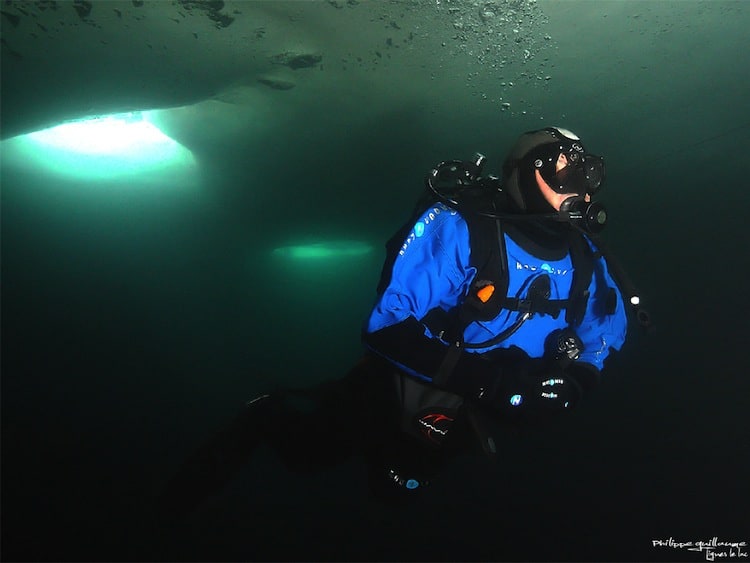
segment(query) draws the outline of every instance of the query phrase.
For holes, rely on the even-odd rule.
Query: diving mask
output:
[[[569,193],[593,195],[598,191],[605,177],[605,170],[603,158],[586,152],[580,143],[555,142],[543,145],[535,152],[533,163],[546,183],[557,193]],[[564,155],[568,164],[557,171],[557,165],[560,155]]]

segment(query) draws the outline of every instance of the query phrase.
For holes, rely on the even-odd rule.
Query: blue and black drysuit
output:
[[[575,387],[577,396],[595,383],[610,351],[621,347],[625,338],[627,321],[622,296],[602,257],[592,253],[593,267],[584,311],[574,329],[582,345],[580,355],[573,361],[560,362],[550,350],[550,337],[570,327],[565,314],[533,314],[526,321],[518,322],[523,311],[502,309],[490,320],[471,322],[463,330],[463,342],[467,344],[445,387],[462,395],[477,397],[502,409],[523,404],[525,408],[558,403],[542,400],[542,383],[553,377]],[[364,342],[370,349],[410,375],[425,381],[433,381],[453,340],[445,340],[443,331],[431,327],[429,320],[457,309],[473,289],[478,269],[472,265],[469,226],[458,211],[437,203],[421,215],[399,250],[390,273],[390,281],[380,295],[364,328]],[[507,298],[524,300],[537,278],[547,276],[548,300],[568,300],[573,280],[574,264],[567,246],[550,254],[523,234],[523,229],[512,229],[508,224],[503,231],[507,260]],[[510,333],[507,337],[486,347],[471,348],[471,343],[482,343],[505,331]],[[594,249],[587,238],[588,249]],[[517,330],[507,330],[515,324]]]

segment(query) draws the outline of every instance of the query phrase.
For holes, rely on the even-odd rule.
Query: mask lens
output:
[[[572,163],[566,166],[556,173],[555,178],[558,193],[570,193],[587,194],[592,195],[597,192],[604,178],[604,167],[603,160],[599,157],[592,155],[579,155],[574,153],[574,155],[569,155],[568,161]]]
[[[585,153],[580,145],[569,146],[550,144],[541,149],[535,156],[535,166],[549,186],[557,193],[572,193],[592,195],[597,192],[604,179],[604,163],[601,157]],[[558,171],[554,169],[561,153],[567,158],[567,165]]]
[[[586,192],[587,193],[592,195],[598,191],[604,179],[605,173],[604,163],[602,158],[594,155],[588,155],[584,158],[582,170],[585,176]]]

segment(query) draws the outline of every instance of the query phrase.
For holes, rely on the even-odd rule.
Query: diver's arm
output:
[[[547,414],[572,410],[590,390],[597,386],[600,378],[600,370],[593,365],[584,361],[562,362],[553,358],[532,358],[519,348],[496,351],[491,362],[486,356],[466,352],[462,353],[454,369],[453,374],[442,386],[446,389],[478,403],[489,407],[500,414],[538,417]],[[372,333],[365,333],[363,340],[369,348],[406,372],[429,381],[437,374],[448,351],[448,346],[439,339],[425,337],[423,325],[411,317],[404,321]]]
[[[372,351],[412,374],[422,378],[430,378],[436,373],[442,359],[447,351],[447,346],[439,340],[425,336],[424,326],[413,317],[409,317],[403,321],[380,329],[373,332],[363,332],[363,343]]]
[[[583,343],[582,353],[575,363],[589,364],[600,372],[604,369],[604,363],[612,350],[620,350],[625,340],[627,332],[627,323],[626,306],[621,292],[615,281],[609,273],[606,262],[602,257],[595,264],[591,283],[588,289],[590,295],[586,312],[580,326],[575,330]]]
[[[537,396],[546,400],[537,401],[540,406],[550,406],[556,409],[573,407],[599,384],[605,361],[613,349],[619,349],[624,342],[627,326],[624,301],[617,285],[608,272],[606,262],[600,257],[594,266],[591,283],[588,288],[589,297],[583,320],[576,329],[568,328],[553,332],[545,343],[547,365],[537,373]]]
[[[363,342],[371,350],[413,375],[428,379],[434,376],[448,350],[448,345],[437,335],[433,335],[422,320],[433,310],[449,311],[456,306],[465,294],[476,272],[469,264],[470,253],[468,227],[461,216],[443,206],[436,206],[427,210],[419,219],[405,241],[391,268],[389,282],[378,299],[363,329]]]
[[[566,364],[546,358],[531,358],[519,349],[510,349],[508,358],[495,364],[490,378],[484,377],[463,379],[458,382],[464,388],[455,392],[486,406],[499,413],[512,416],[516,415],[537,417],[562,412],[570,411],[578,405],[582,398],[598,383],[599,371],[592,364],[580,363]]]
[[[425,327],[413,317],[408,317],[405,321],[368,333],[363,333],[363,342],[373,352],[385,358],[405,372],[425,380],[431,380],[436,377],[449,350],[449,345],[439,339],[430,337],[425,334]],[[453,375],[444,385],[449,389],[463,395],[475,395],[491,381],[498,377],[500,370],[496,363],[490,362],[478,354],[462,353],[453,371]]]
[[[585,395],[596,387],[597,387],[601,379],[601,371],[593,365],[584,361],[575,361],[563,369],[566,376],[572,379],[580,388],[582,395]]]

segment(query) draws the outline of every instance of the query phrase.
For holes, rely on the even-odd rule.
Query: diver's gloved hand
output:
[[[508,362],[499,366],[497,376],[493,384],[484,388],[476,396],[480,403],[485,404],[506,414],[538,414],[571,411],[580,401],[583,391],[581,386],[575,377],[559,363],[547,360],[528,357],[521,361]]]
[[[553,367],[531,377],[520,387],[525,388],[525,394],[522,390],[520,396],[508,399],[512,407],[514,402],[521,402],[517,405],[523,408],[523,401],[527,402],[526,409],[530,410],[550,412],[561,412],[571,410],[577,405],[581,398],[582,391],[578,383],[561,368]]]

